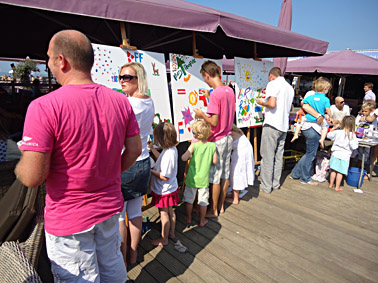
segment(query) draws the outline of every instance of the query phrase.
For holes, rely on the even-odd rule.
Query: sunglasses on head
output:
[[[127,75],[121,75],[119,76],[119,80],[120,82],[122,78],[125,82],[128,82],[135,78],[137,78],[137,76],[133,76],[129,75],[125,74]]]

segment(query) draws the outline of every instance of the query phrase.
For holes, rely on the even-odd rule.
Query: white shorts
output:
[[[108,219],[84,231],[66,236],[55,236],[45,232],[46,238],[46,244],[48,256],[51,262],[51,268],[55,282],[126,282],[127,277],[127,273],[122,255],[120,250],[121,238],[118,222],[119,215],[118,213]]]
[[[209,188],[194,188],[188,187],[186,186],[185,188],[183,201],[188,203],[193,204],[196,196],[198,190],[198,204],[201,206],[207,206],[209,203]]]
[[[209,177],[209,183],[216,184],[220,184],[221,179],[225,180],[229,180],[230,170],[230,163],[232,147],[232,143],[233,141],[231,135],[228,135],[219,140],[215,142],[216,146],[216,150],[218,157],[218,164],[212,164],[210,168]]]
[[[141,217],[142,215],[142,206],[143,196],[132,199],[124,202],[124,206],[123,210],[120,215],[119,220],[120,221],[124,221],[125,219],[125,214],[127,213],[128,220],[129,219],[133,219],[137,217]]]

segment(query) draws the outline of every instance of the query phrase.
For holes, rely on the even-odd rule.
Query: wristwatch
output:
[[[323,116],[319,113],[317,117],[315,118],[318,119]]]

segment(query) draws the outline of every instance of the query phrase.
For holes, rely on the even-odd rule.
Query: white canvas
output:
[[[91,72],[93,81],[106,86],[117,91],[122,92],[118,79],[118,77],[121,66],[129,62],[137,62],[142,64],[146,71],[149,90],[149,94],[154,101],[155,109],[155,123],[162,121],[168,121],[172,122],[169,97],[164,54],[149,52],[138,50],[128,50],[117,47],[96,44],[92,44],[94,50],[95,60],[94,65]]]
[[[206,112],[208,100],[205,96],[200,94],[200,89],[210,89],[208,85],[203,80],[200,71],[203,63],[210,59],[202,58],[195,58],[190,56],[175,54],[170,54],[171,85],[172,93],[174,123],[177,131],[179,142],[187,141],[192,139],[192,136],[190,126],[191,122],[196,118],[193,109],[198,108]],[[219,66],[222,68],[222,64],[221,60],[212,60]]]
[[[237,86],[235,90],[236,94],[236,115],[237,125],[239,128],[246,127],[262,126],[264,119],[264,109],[256,103],[256,99],[260,98],[265,99],[265,88],[269,81],[268,76],[270,69],[273,68],[273,62],[265,61],[256,61],[252,59],[247,59],[235,57],[235,78]]]

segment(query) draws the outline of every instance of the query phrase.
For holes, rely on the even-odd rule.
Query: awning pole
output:
[[[193,57],[198,58],[203,58],[203,56],[200,56],[198,53],[198,49],[196,47],[196,34],[194,30],[192,33],[192,43],[193,53]]]
[[[262,61],[260,60],[262,59],[258,58],[257,49],[257,43],[255,42],[253,42],[254,49],[253,52],[253,59],[257,61]]]

